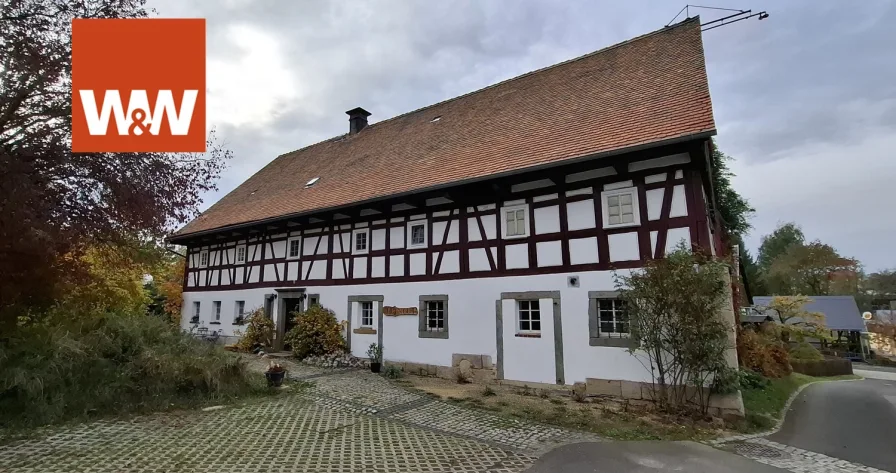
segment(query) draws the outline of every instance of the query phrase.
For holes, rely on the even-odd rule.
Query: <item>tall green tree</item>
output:
[[[831,246],[817,241],[808,243],[796,243],[788,245],[785,251],[772,260],[766,274],[766,282],[773,293],[779,295],[807,295],[812,296],[835,295],[856,295],[859,291],[858,279],[861,275],[858,260],[842,256]]]
[[[749,220],[756,211],[744,197],[734,190],[731,180],[735,175],[728,167],[733,158],[721,152],[713,141],[713,150],[711,158],[712,164],[712,178],[718,212],[724,229],[732,238],[744,237],[751,228]]]
[[[791,245],[805,244],[805,236],[801,228],[795,222],[787,222],[778,226],[771,234],[762,237],[758,255],[758,263],[760,271],[767,273],[773,262],[777,258],[788,251]]]
[[[738,243],[740,251],[740,263],[743,267],[743,272],[748,284],[751,295],[762,295],[767,293],[766,285],[758,264],[750,251],[745,245],[742,239],[738,239]]]
[[[869,274],[865,282],[866,284],[866,288],[871,295],[882,298],[891,297],[896,299],[896,269],[891,269]]]

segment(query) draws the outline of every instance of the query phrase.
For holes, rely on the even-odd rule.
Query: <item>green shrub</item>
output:
[[[402,371],[399,366],[390,364],[391,365],[387,365],[383,373],[386,378],[393,379],[398,379],[402,377]]]
[[[801,342],[789,348],[788,352],[791,359],[802,361],[819,361],[824,360],[824,356],[812,345],[806,342]]]
[[[236,345],[240,350],[248,352],[255,352],[258,348],[267,349],[273,345],[273,340],[275,328],[274,321],[265,315],[263,308],[258,308],[251,313],[246,319],[247,326],[245,333],[237,332],[242,336]]]
[[[341,353],[346,351],[346,343],[342,334],[343,330],[332,311],[315,304],[303,313],[296,314],[296,325],[285,335],[284,342],[290,345],[295,356],[301,359],[311,356],[317,356],[335,353]]]
[[[21,327],[15,335],[0,347],[0,427],[33,426],[92,416],[185,407],[205,402],[225,400],[263,388],[261,379],[248,376],[245,364],[239,357],[172,327],[165,320],[156,317],[93,313],[48,318],[51,322]]]
[[[739,382],[738,382],[740,389],[748,390],[751,389],[763,389],[769,385],[770,380],[762,375],[749,370],[741,370],[738,372],[739,376]]]

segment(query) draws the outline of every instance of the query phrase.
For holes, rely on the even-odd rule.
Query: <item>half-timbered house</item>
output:
[[[233,322],[252,308],[264,307],[276,322],[280,339],[290,323],[287,314],[316,302],[334,311],[345,326],[351,353],[362,357],[371,343],[382,343],[385,360],[451,368],[462,357],[495,369],[498,379],[567,384],[591,379],[648,382],[651,374],[625,349],[628,325],[615,292],[614,271],[629,271],[683,243],[715,253],[721,249],[710,178],[710,138],[715,132],[699,23],[694,19],[372,125],[364,108],[349,110],[349,133],[279,156],[169,239],[188,248],[182,326],[204,326],[228,336],[241,327]]]

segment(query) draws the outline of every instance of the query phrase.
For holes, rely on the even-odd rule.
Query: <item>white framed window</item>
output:
[[[359,313],[360,317],[360,326],[367,328],[372,328],[374,316],[373,315],[373,301],[360,301],[359,304],[360,309]]]
[[[200,314],[200,302],[198,301],[194,301],[193,304],[193,313],[191,322],[193,323],[197,323],[199,322]]]
[[[407,234],[408,248],[415,248],[426,247],[428,239],[427,224],[426,220],[418,220],[414,221],[408,222],[407,227]]]
[[[240,319],[244,318],[245,312],[245,301],[236,301],[235,306],[235,319]]]
[[[517,330],[519,334],[540,334],[541,330],[541,324],[539,300],[517,300],[517,316],[518,321]]]
[[[611,228],[635,226],[640,225],[640,215],[637,189],[633,187],[624,188],[601,192],[603,228]]]
[[[246,262],[247,254],[247,249],[246,245],[239,245],[235,247],[235,264],[242,264]]]
[[[200,268],[204,268],[208,267],[209,263],[209,251],[207,250],[202,250],[199,254],[199,262],[198,267]]]
[[[502,235],[504,239],[524,238],[529,236],[529,209],[527,204],[510,206],[501,208],[501,221]]]
[[[287,259],[300,259],[302,251],[301,244],[301,237],[294,237],[288,238],[287,243]]]
[[[213,301],[213,321],[216,322],[220,322],[221,314],[221,301]]]
[[[370,241],[370,233],[368,228],[363,228],[352,231],[352,254],[357,255],[369,253]]]

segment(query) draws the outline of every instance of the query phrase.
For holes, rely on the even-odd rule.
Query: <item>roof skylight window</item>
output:
[[[316,184],[320,179],[320,177],[314,177],[305,184],[305,188],[309,188]]]

